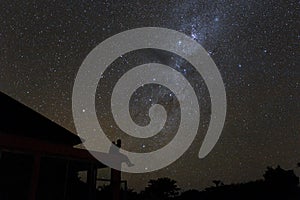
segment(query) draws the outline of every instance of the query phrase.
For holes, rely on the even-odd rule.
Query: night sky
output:
[[[111,89],[120,76],[130,68],[148,62],[157,62],[166,64],[182,73],[192,84],[199,99],[201,114],[200,127],[196,139],[186,153],[178,160],[166,168],[152,173],[142,174],[123,174],[123,179],[129,180],[129,187],[137,190],[142,189],[150,178],[169,177],[178,181],[179,187],[186,189],[191,188],[202,189],[213,184],[212,180],[218,179],[225,183],[242,182],[260,179],[266,167],[279,165],[287,169],[294,169],[300,160],[300,82],[299,49],[300,5],[299,1],[177,1],[124,1],[120,2],[106,1],[10,1],[0,1],[0,90],[6,93],[75,133],[72,115],[71,101],[73,84],[79,67],[89,52],[106,38],[123,31],[135,28],[148,26],[169,28],[185,33],[201,44],[211,56],[219,69],[226,88],[228,107],[224,130],[216,146],[208,156],[200,160],[197,155],[208,126],[210,110],[210,100],[204,81],[186,61],[171,53],[150,49],[131,52],[118,58],[108,69],[102,81],[106,87],[97,89],[96,109],[99,121],[110,139],[122,138],[124,148],[132,151],[143,152],[159,149],[171,140],[179,118],[178,103],[167,88],[156,85],[146,85],[136,91],[130,104],[131,114],[138,125],[146,125],[149,121],[147,111],[153,102],[162,104],[168,112],[168,125],[157,136],[147,140],[131,138],[120,131],[114,122],[108,107]]]

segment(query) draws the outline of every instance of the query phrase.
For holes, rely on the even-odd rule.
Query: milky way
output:
[[[215,148],[205,159],[199,160],[197,154],[206,131],[210,112],[210,102],[206,87],[201,77],[196,74],[191,66],[178,56],[164,52],[147,50],[123,55],[105,72],[107,88],[98,88],[98,96],[104,96],[97,104],[97,112],[99,120],[104,119],[103,125],[107,130],[110,138],[124,137],[124,147],[142,152],[159,148],[164,145],[173,137],[172,133],[178,119],[178,104],[168,89],[157,86],[147,86],[140,88],[131,99],[132,115],[136,123],[143,125],[147,124],[147,110],[154,101],[164,105],[170,116],[169,126],[165,127],[164,132],[149,141],[139,140],[133,141],[118,130],[105,106],[110,96],[109,92],[115,79],[129,68],[139,64],[155,60],[169,65],[183,74],[193,84],[201,105],[201,120],[197,138],[187,152],[176,162],[164,169],[151,173],[139,175],[123,174],[123,179],[128,179],[130,187],[138,190],[145,186],[149,179],[166,176],[175,179],[181,188],[203,188],[212,184],[212,180],[219,179],[225,183],[249,181],[261,178],[266,166],[274,166],[278,164],[288,169],[293,169],[300,160],[300,107],[299,26],[299,2],[295,1],[278,2],[274,1],[257,2],[253,1],[205,1],[201,2],[195,1],[129,1],[120,3],[89,1],[74,1],[70,2],[54,1],[8,1],[0,3],[0,90],[10,95],[72,131],[76,133],[72,119],[71,102],[73,84],[78,70],[83,60],[92,49],[105,39],[117,33],[134,28],[148,26],[163,27],[183,32],[201,44],[214,60],[219,69],[226,87],[228,106],[227,118],[221,138]]]

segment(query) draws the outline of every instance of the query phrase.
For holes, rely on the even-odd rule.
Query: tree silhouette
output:
[[[224,183],[222,181],[218,180],[213,180],[213,182],[216,186],[217,187],[222,186],[220,185],[224,185]]]
[[[287,188],[285,187],[292,188],[297,187],[299,183],[299,178],[294,174],[293,170],[285,170],[280,167],[280,166],[276,166],[278,167],[274,169],[270,167],[267,168],[267,170],[263,176],[264,176],[266,183],[268,183],[273,186],[276,187]]]
[[[180,188],[176,185],[176,181],[168,178],[160,178],[156,180],[151,180],[148,182],[148,186],[146,187],[144,191],[141,192],[141,195],[143,199],[152,200],[167,200],[178,196]]]
[[[180,198],[179,196],[178,200],[194,200],[198,199],[197,200],[201,198],[201,192],[197,190],[193,189],[191,190],[185,191],[181,193]]]

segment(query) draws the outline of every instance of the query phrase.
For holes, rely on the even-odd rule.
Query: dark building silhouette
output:
[[[96,190],[97,173],[97,169],[107,167],[90,155],[88,151],[81,149],[74,148],[73,146],[81,143],[80,138],[38,113],[8,96],[0,92],[0,200],[7,200],[73,200],[86,199],[91,200],[98,199],[98,190]],[[81,180],[78,174],[82,174]]]

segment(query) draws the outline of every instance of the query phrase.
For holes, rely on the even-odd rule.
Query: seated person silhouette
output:
[[[113,141],[109,151],[109,154],[113,154],[117,159],[118,164],[121,166],[122,163],[126,163],[128,167],[131,167],[135,165],[129,160],[129,158],[127,156],[121,153],[120,154],[121,143],[121,139],[118,139],[116,144],[114,141]]]

